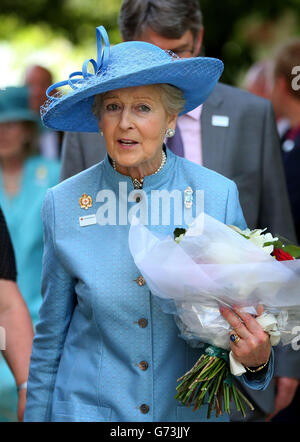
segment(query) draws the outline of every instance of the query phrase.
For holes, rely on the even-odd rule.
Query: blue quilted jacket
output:
[[[120,201],[129,196],[127,211],[134,210],[135,200],[129,195],[133,189],[131,178],[114,171],[107,156],[102,162],[61,183],[48,191],[44,204],[43,215],[45,242],[42,289],[43,300],[32,351],[25,417],[25,421],[206,421],[207,405],[197,413],[175,401],[177,379],[188,370],[201,354],[201,350],[192,348],[180,337],[172,315],[163,313],[156,300],[142,280],[131,256],[128,245],[129,223],[124,223],[124,204],[120,210]],[[204,191],[204,211],[226,224],[233,224],[245,229],[246,225],[240,206],[236,184],[221,175],[176,156],[167,149],[167,161],[160,173],[145,177],[142,198],[150,199],[151,190],[179,190],[183,193],[188,188]],[[243,382],[254,389],[264,389],[268,384],[273,372],[273,356],[267,374],[262,378],[249,380],[243,375]],[[148,225],[151,230],[163,235],[172,233],[176,226],[171,219],[175,208],[171,207],[169,224]],[[112,193],[116,196],[115,202],[117,214],[115,220],[108,202]],[[79,200],[83,194],[87,195],[91,208],[85,200]],[[85,221],[90,214],[92,221],[89,226]],[[149,204],[148,215],[151,220],[151,208]],[[106,215],[108,224],[102,225]],[[183,211],[185,199],[183,195],[182,206]],[[218,421],[228,419],[221,416]]]

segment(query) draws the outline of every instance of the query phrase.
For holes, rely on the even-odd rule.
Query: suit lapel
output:
[[[203,165],[220,173],[222,173],[226,138],[228,133],[229,127],[224,127],[212,125],[212,118],[214,115],[223,116],[229,116],[229,112],[225,112],[222,108],[223,99],[219,92],[218,84],[212,93],[203,105],[201,116],[202,151],[203,159]],[[230,125],[230,118],[229,123]]]

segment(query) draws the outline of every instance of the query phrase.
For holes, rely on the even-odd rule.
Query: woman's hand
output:
[[[241,311],[239,307],[236,306],[231,309],[221,306],[220,311],[223,316],[228,322],[232,328],[231,334],[237,335],[240,339],[236,342],[230,342],[230,346],[236,360],[247,367],[257,367],[262,365],[268,361],[271,353],[271,346],[269,336],[258,323],[252,315]],[[259,306],[257,310],[258,315],[262,314],[263,310],[263,306]]]

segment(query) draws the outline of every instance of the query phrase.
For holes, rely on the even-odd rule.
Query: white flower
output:
[[[179,244],[181,240],[182,240],[185,235],[185,233],[180,234],[178,237],[175,238],[175,242]]]
[[[273,237],[270,233],[263,234],[263,232],[267,229],[256,229],[252,230],[248,229],[242,230],[235,226],[228,226],[230,227],[234,230],[240,234],[245,236],[254,244],[258,247],[264,249],[262,250],[268,254],[272,254],[274,247],[273,245],[264,246],[265,243],[268,243],[277,241],[278,239],[277,237]]]

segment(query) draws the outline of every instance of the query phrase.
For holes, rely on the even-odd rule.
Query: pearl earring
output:
[[[167,128],[166,135],[168,137],[173,137],[175,134],[175,130],[171,128],[169,128],[168,130]]]

